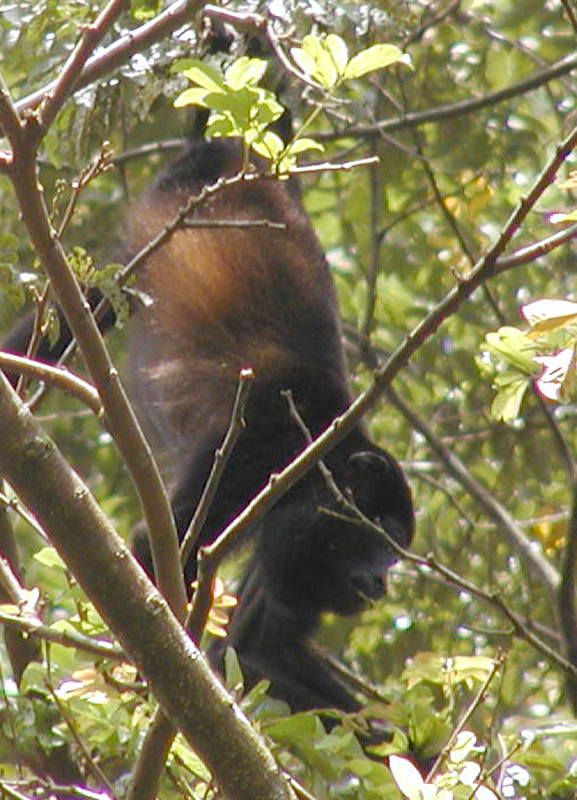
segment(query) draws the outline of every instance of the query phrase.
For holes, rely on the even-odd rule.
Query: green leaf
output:
[[[180,760],[186,767],[188,771],[201,780],[206,783],[210,782],[212,776],[202,761],[190,748],[182,734],[178,734],[172,747],[171,754],[173,757],[176,753]]]
[[[207,107],[206,98],[209,93],[207,89],[195,87],[183,91],[174,101],[173,106],[177,108],[196,105],[196,106]]]
[[[344,79],[351,79],[360,77],[369,73],[389,66],[399,61],[403,56],[402,51],[394,45],[386,44],[376,44],[361,52],[354,56],[347,65],[344,74]]]
[[[259,83],[266,71],[267,67],[267,63],[264,59],[252,58],[244,56],[235,61],[225,73],[225,78],[227,86],[234,90],[238,90],[250,85],[254,86]]]
[[[224,91],[224,83],[222,78],[218,71],[202,62],[195,59],[194,65],[183,72],[183,75],[193,82],[207,90],[213,92],[220,92]]]
[[[337,83],[339,76],[335,62],[326,42],[326,37],[320,37],[312,35],[308,35],[303,38],[302,48],[293,48],[291,52],[296,62],[308,76],[326,88],[331,88]]]
[[[526,391],[529,385],[529,381],[525,378],[509,373],[505,375],[498,376],[495,381],[495,387],[498,389],[490,409],[491,416],[495,419],[509,424],[518,418],[522,401]]]
[[[295,743],[301,741],[309,744],[320,737],[321,739],[325,734],[324,729],[319,719],[314,713],[308,712],[303,712],[272,722],[267,728],[267,732],[276,739],[288,742]]]
[[[522,331],[511,326],[504,326],[497,331],[488,333],[485,338],[487,350],[502,358],[521,371],[529,375],[534,374],[539,370],[532,358],[538,351],[537,344]]]
[[[271,131],[267,131],[259,140],[253,142],[252,146],[255,152],[267,159],[274,160],[280,156],[284,149],[284,143],[280,137],[275,133]]]
[[[311,78],[316,75],[316,70],[317,68],[315,59],[306,51],[302,48],[295,48],[297,47],[291,49],[291,54],[294,60],[305,75]]]
[[[289,147],[287,152],[292,155],[296,155],[309,150],[325,151],[325,148],[323,144],[314,139],[305,137],[300,139],[296,139]]]
[[[50,547],[44,547],[33,555],[34,559],[40,563],[51,568],[56,568],[66,570],[67,568],[65,563],[54,548]]]
[[[241,131],[239,127],[231,117],[220,114],[212,114],[209,119],[206,130],[207,136],[215,138],[222,137],[241,136]]]
[[[237,692],[243,688],[244,684],[244,678],[238,657],[235,650],[231,647],[228,647],[225,652],[224,661],[224,673],[226,686],[231,690]]]
[[[139,21],[145,21],[154,17],[162,10],[162,0],[131,0],[131,6],[132,16]]]
[[[339,36],[335,34],[329,34],[324,41],[326,48],[329,52],[339,76],[343,75],[348,62],[348,51],[345,41]]]
[[[117,278],[118,273],[122,268],[121,264],[112,263],[95,272],[92,284],[98,287],[106,297],[110,303],[114,311],[116,319],[116,324],[120,328],[128,321],[130,314],[129,292],[125,291],[128,287],[119,285]],[[134,278],[130,283],[134,284]]]

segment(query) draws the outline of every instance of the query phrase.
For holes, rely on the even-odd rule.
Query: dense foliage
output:
[[[327,619],[320,641],[359,675],[370,704],[366,715],[383,718],[394,735],[368,759],[356,737],[364,721],[344,719],[328,734],[315,714],[290,715],[259,686],[240,700],[298,792],[325,798],[466,798],[571,798],[577,791],[577,706],[574,584],[576,522],[570,523],[577,490],[575,415],[575,305],[532,304],[533,300],[575,300],[574,201],[577,12],[571,0],[466,0],[340,3],[330,0],[236,3],[219,8],[176,2],[164,10],[142,0],[106,19],[69,86],[38,137],[37,165],[52,225],[82,285],[101,285],[126,322],[128,303],[113,279],[122,254],[122,209],[174,153],[195,124],[193,103],[218,111],[212,130],[219,134],[241,133],[274,156],[280,172],[307,163],[319,166],[300,174],[307,208],[336,278],[356,393],[368,388],[377,372],[384,391],[367,416],[375,440],[402,460],[413,489],[419,520],[413,558],[402,558],[390,573],[387,597],[355,620]],[[4,561],[0,581],[7,646],[0,661],[0,789],[6,797],[71,796],[57,786],[72,781],[76,797],[125,796],[155,704],[136,668],[105,648],[114,637],[46,536],[46,522],[33,519],[7,486],[1,493],[0,542],[22,584],[15,586]],[[0,3],[1,124],[9,136],[0,142],[0,326],[8,332],[26,300],[41,303],[44,330],[57,335],[45,275],[13,188],[20,180],[10,158],[18,132],[10,131],[10,108],[29,120],[42,89],[65,74],[68,57],[105,5],[81,1]],[[20,390],[124,539],[142,514],[118,448],[93,411],[54,388],[39,402],[37,381],[27,380]],[[209,771],[180,734],[170,752],[158,796],[208,798],[219,791]],[[273,92],[291,113],[298,143],[289,151],[266,136],[268,122],[280,114]],[[427,790],[405,761],[387,757],[408,754],[432,769]],[[126,323],[108,339],[115,363],[122,365]],[[231,656],[228,680],[240,699],[242,678]],[[118,59],[111,48],[131,31],[132,49]],[[258,119],[245,113],[243,90],[260,108]],[[222,569],[234,593],[234,559]],[[173,9],[176,21],[149,33]],[[18,625],[35,630],[41,635],[20,637]]]

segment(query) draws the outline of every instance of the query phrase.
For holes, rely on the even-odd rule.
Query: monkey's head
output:
[[[270,596],[285,607],[315,614],[328,610],[341,615],[355,614],[385,593],[387,570],[398,557],[382,532],[365,524],[359,517],[341,507],[319,473],[318,478],[296,491],[268,515],[259,537],[258,550],[265,566],[264,574]],[[357,452],[350,456],[338,477],[339,486],[348,493],[363,515],[384,529],[393,540],[405,548],[412,540],[414,523],[411,495],[399,465],[391,456],[375,447],[371,450]]]
[[[392,539],[404,548],[410,546],[414,533],[414,512],[411,492],[398,462],[388,453],[372,444],[370,449],[355,452],[348,458],[344,480],[344,484],[351,493],[354,502],[364,515],[381,526]]]

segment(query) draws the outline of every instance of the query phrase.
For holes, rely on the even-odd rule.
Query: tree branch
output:
[[[0,468],[24,502],[41,521],[56,548],[141,673],[145,676],[172,723],[178,727],[215,777],[225,795],[233,800],[289,800],[293,795],[259,737],[211,671],[195,645],[179,624],[164,600],[131,555],[100,509],[86,486],[69,466],[54,444],[25,408],[5,378],[0,374]]]
[[[356,399],[345,413],[335,419],[330,426],[285,469],[271,477],[266,485],[212,544],[204,549],[204,558],[220,560],[242,541],[274,504],[353,428],[374,405],[397,374],[409,361],[412,356],[473,293],[495,274],[495,266],[530,211],[555,178],[557,172],[577,144],[577,128],[574,128],[559,146],[534,183],[528,194],[520,199],[495,242],[465,278],[455,284],[439,302],[406,337],[380,369],[375,372],[373,384]],[[542,569],[537,566],[537,572],[548,585],[556,585],[557,576],[546,567]]]
[[[453,451],[443,445],[426,421],[412,411],[409,405],[390,387],[386,391],[387,396],[408,420],[413,428],[421,433],[446,469],[483,509],[485,513],[496,525],[514,551],[518,553],[528,570],[547,591],[550,596],[554,596],[559,585],[560,577],[556,569],[533,546],[532,542],[524,534],[507,511],[495,498],[466,468]]]
[[[314,137],[320,141],[332,141],[344,138],[369,138],[390,132],[412,128],[431,123],[461,117],[487,107],[492,107],[507,100],[520,96],[540,87],[555,79],[573,71],[577,66],[577,54],[572,54],[556,62],[546,69],[538,71],[532,75],[510,86],[483,96],[416,112],[366,125],[351,125],[338,132],[316,133]]]
[[[26,357],[0,351],[0,367],[7,372],[25,375],[36,380],[49,383],[75,397],[90,408],[99,418],[103,407],[98,393],[92,385],[65,368],[57,367]]]
[[[74,89],[78,90],[111,72],[123,64],[133,55],[175,31],[196,14],[202,6],[201,0],[177,0],[153,19],[134,30],[130,31],[100,53],[88,59],[75,81]],[[58,81],[53,81],[15,104],[18,112],[35,109],[55,88]]]
[[[94,23],[85,26],[83,35],[66,62],[57,80],[52,84],[52,88],[44,97],[39,121],[44,129],[48,128],[65,102],[75,89],[87,60],[112,26],[123,10],[127,8],[128,4],[125,0],[111,0],[98,16]]]
[[[562,577],[558,592],[557,605],[559,624],[563,639],[564,650],[569,661],[577,668],[577,614],[576,591],[577,565],[577,481],[574,481],[572,488],[572,515],[567,529],[562,568]],[[567,690],[574,714],[577,714],[577,679],[575,675],[567,675]]]
[[[11,107],[6,95],[0,94],[0,123],[7,123],[11,131],[9,139],[14,154],[9,174],[19,203],[23,222],[42,265],[48,276],[71,331],[80,348],[104,408],[106,423],[121,453],[134,482],[148,527],[157,582],[174,610],[183,617],[186,603],[186,596],[180,564],[178,542],[172,511],[158,468],[104,344],[100,331],[68,262],[61,244],[50,222],[37,174],[35,161],[38,139],[28,135],[27,126],[16,128],[12,124]],[[33,118],[29,118],[33,133],[38,129]]]
[[[225,466],[240,434],[245,427],[244,412],[254,375],[251,369],[245,369],[240,372],[237,392],[233,407],[229,426],[221,446],[216,450],[212,468],[192,520],[181,543],[181,557],[184,565],[187,561],[195,545],[213,500]],[[155,711],[145,736],[132,777],[126,800],[155,800],[158,785],[175,733],[174,726],[168,721],[160,708]],[[211,573],[200,569],[192,606],[188,614],[185,627],[195,642],[200,640],[212,602],[212,579],[214,575],[214,568]]]

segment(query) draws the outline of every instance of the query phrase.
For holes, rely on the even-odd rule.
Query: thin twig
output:
[[[112,800],[116,800],[117,796],[111,783],[103,771],[100,766],[92,756],[88,748],[85,744],[76,727],[75,723],[64,704],[52,685],[49,681],[45,681],[46,687],[58,709],[61,716],[72,737],[77,749],[82,756],[82,762],[99,784],[105,788],[109,796]]]
[[[128,6],[127,0],[110,0],[94,22],[85,26],[83,35],[64,65],[51,90],[44,95],[40,115],[40,121],[42,126],[47,129],[77,85],[87,61],[119,16]]]
[[[557,613],[565,652],[569,661],[577,667],[577,611],[576,590],[577,568],[577,481],[573,481],[572,490],[572,515],[567,529],[561,574],[561,581],[558,592]],[[567,675],[567,690],[574,714],[577,714],[577,680],[575,675]]]
[[[199,535],[211,506],[227,462],[245,426],[244,413],[254,374],[250,368],[240,371],[237,391],[228,428],[221,446],[216,450],[211,470],[195,513],[181,544],[181,558],[184,565],[198,541]],[[174,726],[166,718],[161,708],[157,707],[151,720],[132,774],[127,800],[151,800],[155,797],[157,788],[175,733]],[[198,572],[198,579],[193,601],[185,623],[186,629],[195,641],[199,641],[212,603],[213,570],[203,570],[201,556]]]
[[[167,36],[193,18],[202,5],[200,0],[177,0],[162,12],[141,26],[128,32],[98,54],[88,59],[82,69],[75,83],[75,90],[78,90],[105,76],[126,62],[130,57]],[[54,89],[58,81],[53,81],[14,104],[18,112],[35,109]]]
[[[467,491],[483,509],[489,518],[493,520],[506,539],[523,560],[529,570],[538,580],[551,596],[555,595],[560,579],[559,573],[546,559],[539,554],[508,512],[485,486],[473,476],[451,448],[445,446],[434,433],[431,427],[420,415],[416,414],[410,405],[390,386],[386,391],[387,397],[401,412],[415,430],[419,431],[446,469]]]
[[[558,232],[537,242],[522,247],[507,256],[504,256],[498,259],[495,264],[495,275],[497,275],[522,265],[533,262],[552,251],[558,247],[566,244],[577,237],[577,224],[573,224],[565,229]]]
[[[42,541],[47,542],[48,538],[44,529],[40,526],[39,522],[35,519],[15,497],[9,497],[0,491],[0,505],[17,513],[36,533]]]
[[[39,381],[46,382],[75,397],[90,408],[96,416],[100,417],[102,410],[102,404],[98,393],[94,387],[83,379],[64,368],[54,366],[22,356],[0,351],[0,367],[7,372],[21,374]]]
[[[564,8],[568,18],[573,28],[574,33],[577,35],[577,16],[573,8],[570,0],[560,0]]]
[[[389,132],[411,128],[435,122],[461,117],[481,109],[493,106],[536,89],[555,79],[572,71],[577,67],[577,54],[573,54],[559,60],[546,69],[539,71],[517,83],[479,98],[469,99],[412,113],[366,125],[351,125],[340,131],[316,134],[315,138],[321,141],[332,141],[344,138],[368,138],[380,135],[384,132]]]
[[[493,667],[491,671],[451,733],[451,735],[439,754],[427,775],[427,782],[429,782],[436,773],[454,745],[460,732],[464,729],[473,714],[479,707],[483,700],[488,689],[498,672],[502,669],[503,663],[503,657],[498,655],[494,662]]]
[[[221,445],[215,452],[212,467],[193,517],[180,545],[181,559],[184,566],[198,542],[200,533],[205,522],[213,501],[226,465],[239,437],[246,426],[244,414],[250,388],[255,376],[252,369],[242,369],[239,374],[239,382],[228,429]],[[197,595],[198,591],[195,596],[195,604]]]

